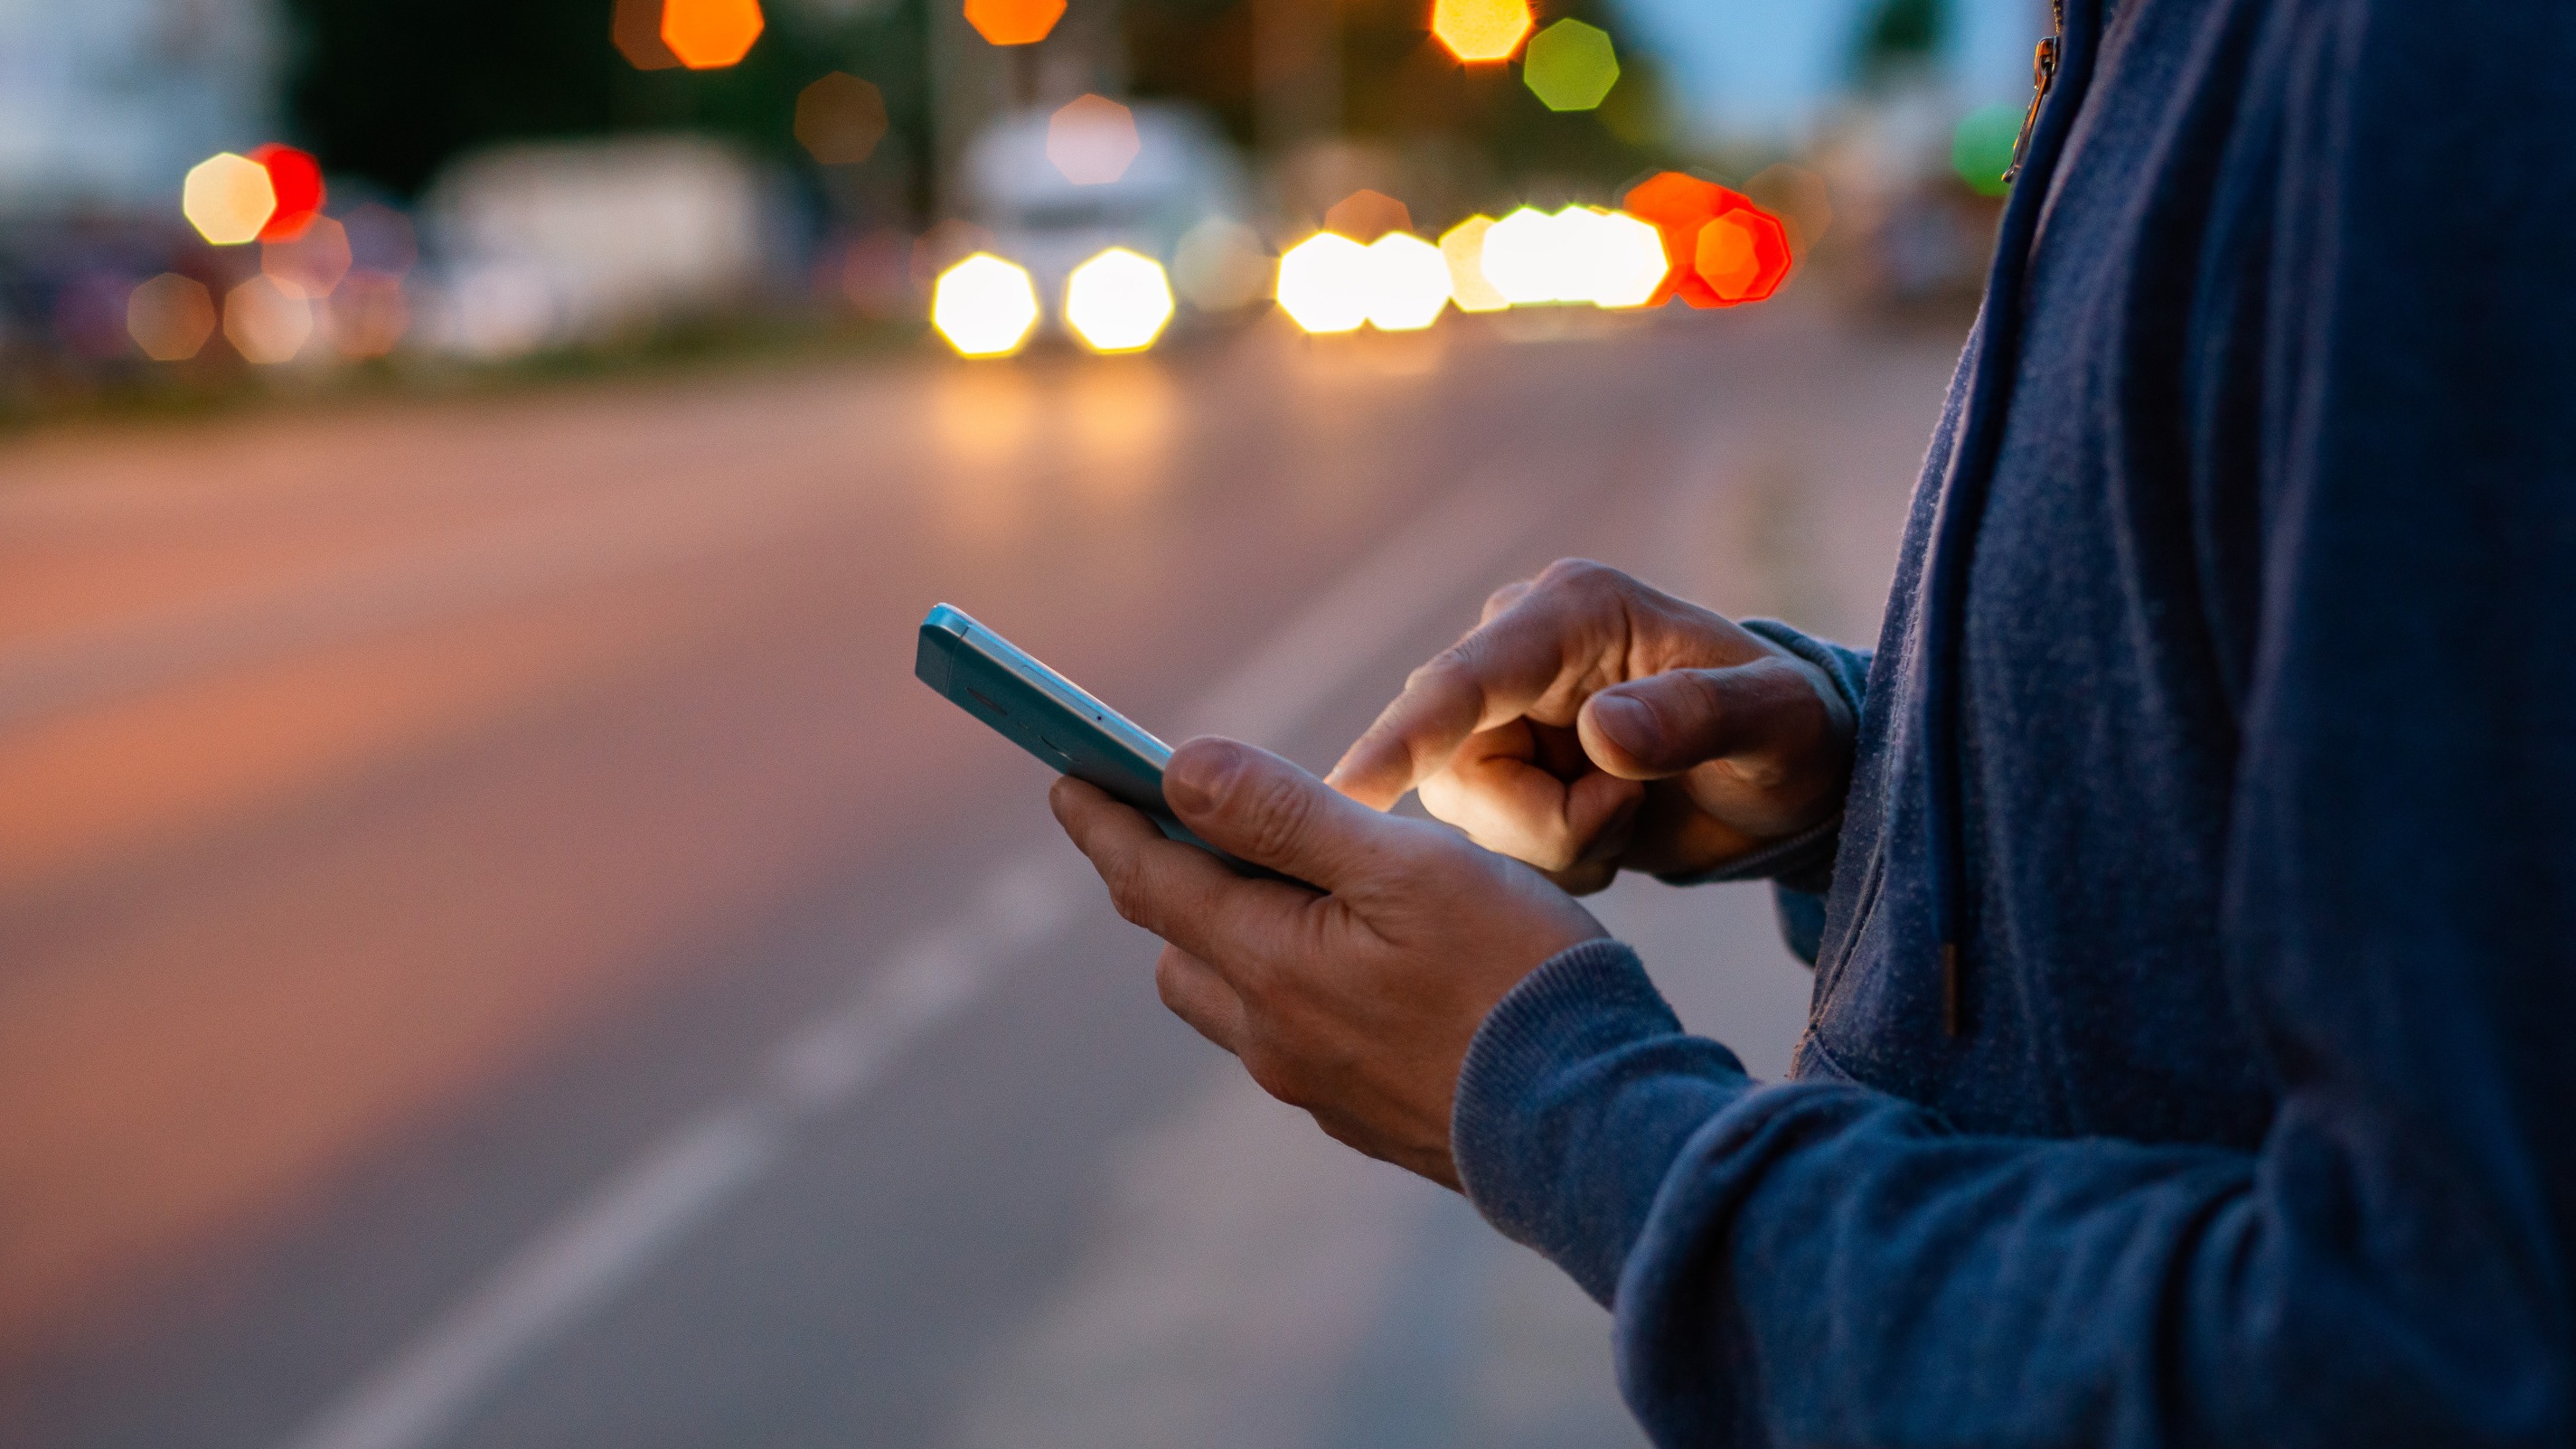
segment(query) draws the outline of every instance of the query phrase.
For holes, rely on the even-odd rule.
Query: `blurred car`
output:
[[[1195,238],[1201,251],[1210,236],[1251,238],[1251,233],[1227,222],[1249,214],[1249,192],[1244,168],[1235,150],[1199,112],[1181,106],[1146,104],[1133,107],[1134,157],[1106,181],[1077,181],[1049,153],[1051,130],[1063,156],[1066,140],[1051,110],[1037,109],[1005,115],[976,136],[963,160],[963,203],[971,220],[991,237],[990,249],[1028,269],[1045,303],[1049,326],[1062,330],[1059,300],[1068,277],[1079,264],[1111,247],[1126,247],[1171,268]],[[1206,305],[1208,297],[1186,284],[1189,266],[1183,265],[1182,297]]]

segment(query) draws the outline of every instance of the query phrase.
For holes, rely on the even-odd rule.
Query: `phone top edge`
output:
[[[1054,703],[1088,720],[1138,753],[1158,771],[1169,763],[1170,746],[960,609],[942,602],[931,609],[920,624],[923,652],[965,649],[1046,694]],[[945,680],[931,680],[917,660],[916,674],[944,694],[950,693]]]

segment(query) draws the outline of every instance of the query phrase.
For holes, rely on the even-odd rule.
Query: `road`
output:
[[[190,422],[59,428],[0,447],[0,1122],[0,1443],[51,1448],[425,1449],[429,1446],[1388,1446],[1636,1443],[1616,1403],[1600,1311],[1448,1195],[1333,1146],[1158,1008],[1145,940],[1116,920],[1045,818],[1042,771],[909,679],[912,626],[930,602],[956,601],[1167,736],[1217,728],[1325,764],[1414,664],[1458,633],[1489,588],[1570,552],[1608,559],[1720,606],[1867,639],[1955,338],[1864,335],[1788,302],[1739,314],[1306,342],[1260,327],[1138,359],[895,360],[628,382],[514,397],[331,405]],[[1694,1022],[1776,1073],[1802,1018],[1806,978],[1775,944],[1760,891],[1620,886],[1600,900]]]

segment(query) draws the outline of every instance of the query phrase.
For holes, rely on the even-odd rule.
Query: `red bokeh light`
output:
[[[1622,205],[1626,211],[1655,225],[1662,234],[1670,272],[1648,305],[1660,305],[1676,294],[1694,308],[1717,308],[1764,300],[1774,294],[1790,272],[1791,256],[1786,233],[1778,218],[1735,190],[1684,173],[1667,171],[1630,190]],[[1711,235],[1711,225],[1722,217],[1728,224]]]
[[[276,196],[276,206],[257,238],[264,242],[285,242],[299,238],[321,211],[327,195],[320,163],[311,154],[274,142],[254,149],[248,157],[266,169]]]

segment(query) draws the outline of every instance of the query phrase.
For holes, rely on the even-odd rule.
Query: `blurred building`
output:
[[[128,215],[168,210],[187,167],[215,150],[253,145],[275,134],[282,23],[275,0],[0,0],[0,219],[48,218],[72,214]]]
[[[520,143],[458,157],[423,194],[420,219],[441,261],[427,341],[467,355],[510,356],[554,346],[608,342],[692,318],[718,316],[752,307],[780,269],[794,267],[778,184],[770,168],[717,139],[680,135]]]

